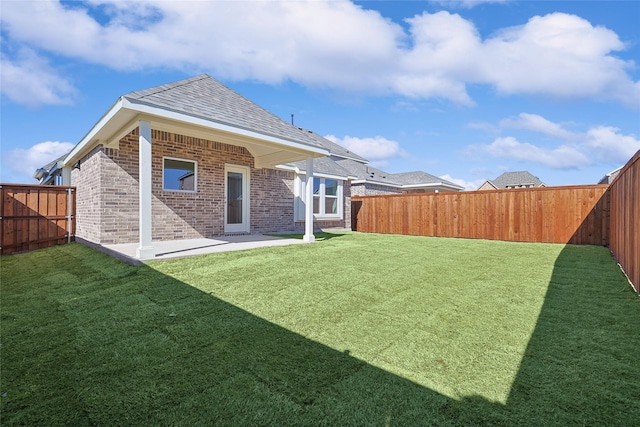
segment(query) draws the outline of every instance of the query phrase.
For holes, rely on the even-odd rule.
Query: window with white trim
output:
[[[314,177],[313,182],[313,211],[315,219],[343,219],[343,181],[338,179],[319,177]],[[304,220],[305,214],[306,180],[304,176],[296,176],[296,220]]]
[[[172,191],[197,192],[197,162],[193,161],[168,157],[163,157],[163,189],[166,191]]]

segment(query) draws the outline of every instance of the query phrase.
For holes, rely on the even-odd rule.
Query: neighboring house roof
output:
[[[368,165],[366,159],[339,145],[308,130],[300,128],[300,130],[312,136],[321,145],[331,153],[329,157],[314,159],[314,173],[331,175],[353,179],[353,183],[368,183],[397,188],[412,189],[442,187],[446,189],[458,190],[464,190],[464,188],[451,182],[421,171],[392,174]],[[292,164],[298,171],[306,171],[306,162],[302,161]]]
[[[493,183],[491,180],[487,180],[477,189],[480,190],[490,190],[497,189],[497,188]]]
[[[331,157],[321,157],[313,160],[313,167],[314,175],[318,174],[339,177],[347,179],[349,178],[353,178],[352,174],[346,169],[341,166]],[[306,171],[306,161],[300,161],[292,164],[298,171],[302,172]]]
[[[356,177],[355,181],[366,181],[384,185],[397,186],[400,185],[389,178],[390,174],[374,167],[368,165],[364,163],[355,161],[350,159],[336,158],[335,161],[341,166],[349,171],[352,175]]]
[[[415,183],[421,183],[438,184],[450,187],[458,187],[462,189],[464,188],[454,183],[435,176],[422,171],[413,171],[415,172],[398,173],[390,175],[390,179],[404,186],[412,186],[417,184]]]
[[[33,178],[39,181],[41,185],[50,184],[54,182],[56,172],[60,173],[59,172],[58,163],[61,162],[68,153],[52,161],[38,169],[33,173]]]
[[[598,183],[599,184],[610,184],[618,175],[623,167],[624,166],[621,166],[605,175]]]
[[[492,181],[492,184],[498,189],[502,188],[506,188],[520,186],[529,185],[533,187],[540,187],[545,185],[538,177],[534,176],[527,171],[518,171],[514,172],[506,172],[501,175]]]

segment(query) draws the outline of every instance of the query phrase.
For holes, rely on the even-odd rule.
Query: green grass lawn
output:
[[[129,266],[76,243],[1,259],[1,425],[396,425],[635,425],[640,418],[640,302],[605,248],[597,247],[347,233],[323,235],[318,243],[233,252]]]

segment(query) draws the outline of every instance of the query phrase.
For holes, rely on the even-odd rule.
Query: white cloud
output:
[[[362,138],[347,136],[340,138],[333,135],[327,135],[325,138],[344,147],[353,152],[367,159],[380,166],[386,164],[386,160],[396,157],[402,157],[407,155],[400,147],[399,143],[395,141],[387,139],[381,136],[369,137]]]
[[[601,26],[594,27],[586,20],[578,16],[561,13],[554,13],[549,15],[532,17],[525,25],[505,29],[483,43],[483,75],[480,80],[492,84],[501,92],[507,94],[535,94],[561,98],[592,98],[613,99],[637,109],[640,98],[640,84],[632,80],[626,71],[634,65],[612,56],[612,52],[624,50],[625,46],[615,32]]]
[[[473,181],[467,181],[463,179],[455,178],[448,174],[439,177],[445,180],[452,182],[463,187],[468,191],[476,190],[485,180],[481,179]]]
[[[34,107],[46,104],[70,104],[77,93],[70,81],[62,76],[56,71],[42,58],[29,49],[22,49],[16,59],[11,59],[3,54],[0,59],[2,71],[0,75],[0,92],[14,102]]]
[[[598,126],[592,127],[582,132],[568,131],[562,125],[535,114],[522,113],[516,118],[509,118],[501,120],[495,129],[521,129],[557,139],[560,145],[554,148],[544,148],[534,144],[521,142],[514,136],[499,137],[490,144],[486,145],[471,145],[466,151],[466,155],[475,155],[478,149],[495,157],[510,158],[522,161],[528,161],[540,163],[553,168],[573,168],[586,166],[594,164],[623,164],[631,158],[640,148],[640,140],[634,135],[627,135],[621,134],[619,129],[611,126]],[[494,130],[493,125],[486,123],[477,124],[473,122],[468,126],[484,130]]]
[[[607,162],[616,162],[621,164],[627,162],[640,148],[640,140],[633,135],[623,135],[619,133],[619,129],[607,126],[598,126],[588,130],[583,144],[597,156],[601,160]]]
[[[532,144],[518,141],[515,137],[502,137],[496,139],[493,143],[480,147],[486,152],[494,157],[515,159],[517,160],[534,162],[543,164],[552,168],[565,169],[582,167],[588,165],[592,162],[588,156],[574,147],[566,145],[562,145],[552,149],[542,148]]]
[[[595,27],[581,17],[560,13],[533,17],[523,25],[505,29],[483,40],[472,21],[448,12],[424,13],[407,19],[409,32],[378,13],[346,0],[226,2],[193,1],[189,2],[93,0],[87,3],[61,3],[51,0],[34,2],[4,2],[1,16],[3,32],[11,43],[124,71],[154,68],[169,68],[193,73],[205,71],[224,79],[250,79],[270,83],[290,80],[305,85],[372,94],[397,94],[412,98],[441,98],[463,105],[474,105],[467,91],[468,84],[488,84],[505,94],[528,94],[567,98],[612,99],[637,108],[640,100],[640,82],[634,82],[627,71],[634,65],[612,55],[626,48],[615,32],[603,27]]]
[[[440,0],[434,2],[445,6],[465,8],[470,9],[477,6],[488,3],[493,4],[506,3],[511,0]]]
[[[561,124],[552,122],[539,115],[535,114],[522,113],[516,118],[508,118],[500,121],[499,125],[503,128],[511,128],[528,130],[549,136],[566,140],[572,140],[578,138],[578,134],[569,131],[563,128]]]
[[[9,151],[6,156],[3,156],[3,173],[2,182],[35,183],[33,176],[34,171],[68,152],[73,148],[74,144],[68,142],[50,141],[46,141],[34,145],[26,150],[20,148]]]

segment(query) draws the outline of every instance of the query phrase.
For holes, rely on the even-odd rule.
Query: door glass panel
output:
[[[242,179],[244,174],[236,172],[228,172],[227,177],[227,224],[241,224],[243,216],[243,193],[242,195],[243,187]]]

